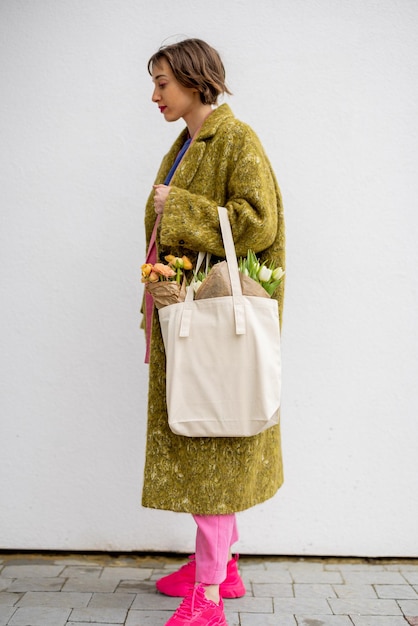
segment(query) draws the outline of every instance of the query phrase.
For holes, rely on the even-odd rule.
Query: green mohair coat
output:
[[[195,259],[198,250],[207,250],[217,257],[224,257],[217,212],[217,205],[225,206],[228,211],[238,256],[245,256],[249,247],[261,258],[270,260],[284,268],[284,226],[281,196],[273,171],[259,140],[249,126],[237,120],[227,104],[222,104],[210,114],[174,175],[157,236],[158,256],[162,259],[168,253]],[[173,434],[168,425],[165,395],[165,353],[159,325],[158,315],[154,313],[150,358],[147,441],[142,504],[147,507],[205,515],[228,514],[249,508],[272,497],[283,483],[280,426],[275,426],[256,436],[245,438],[189,438]],[[163,183],[167,174],[187,136],[186,128],[164,158],[155,182]],[[156,216],[151,194],[146,207],[145,222],[148,243]],[[282,309],[283,287],[276,295]],[[187,395],[187,383],[185,379],[183,392]]]

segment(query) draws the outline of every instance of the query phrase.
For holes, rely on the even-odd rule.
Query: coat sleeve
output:
[[[203,250],[218,256],[225,256],[220,234],[217,207],[219,203],[227,208],[232,229],[237,256],[245,255],[250,247],[256,254],[270,247],[276,238],[278,225],[278,207],[277,184],[269,162],[257,136],[248,126],[241,126],[235,136],[229,137],[225,144],[222,156],[214,159],[212,164],[208,158],[203,165],[207,168],[208,194],[203,194],[192,187],[188,190],[173,186],[168,197],[161,222],[160,239],[162,245],[168,248],[176,248],[180,246],[194,251]]]

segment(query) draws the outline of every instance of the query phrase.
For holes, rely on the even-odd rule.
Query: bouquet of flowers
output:
[[[142,281],[145,285],[145,288],[152,296],[157,309],[179,302],[184,301],[186,290],[186,282],[181,280],[184,270],[188,270],[192,269],[192,264],[186,255],[180,258],[173,255],[167,255],[165,258],[168,264],[160,263],[151,264],[147,263],[143,264],[141,268]]]
[[[142,265],[142,281],[145,285],[145,289],[152,295],[157,308],[184,301],[186,292],[186,281],[181,279],[185,270],[192,270],[192,263],[185,255],[181,258],[169,255],[164,258],[168,264],[159,263]],[[281,267],[274,268],[272,264],[260,263],[254,252],[249,250],[246,257],[239,259],[238,264],[243,295],[263,297],[271,297],[283,279],[285,273]],[[196,272],[191,284],[195,292],[195,299],[201,299],[232,295],[229,275],[226,260],[215,264],[208,272]]]
[[[267,266],[266,262],[260,263],[254,252],[249,249],[247,256],[238,260],[239,274],[243,295],[263,297],[271,297],[283,279],[284,273],[282,267],[274,268],[273,264]],[[194,283],[195,293],[195,299],[201,299],[231,295],[232,293],[228,269],[226,260],[214,265],[207,274],[199,272]]]
[[[240,272],[245,276],[247,276],[261,285],[269,295],[271,297],[282,281],[285,273],[281,267],[274,268],[274,265],[271,263],[267,266],[266,262],[260,263],[253,251],[248,250],[247,257],[243,258],[240,258],[238,264]]]

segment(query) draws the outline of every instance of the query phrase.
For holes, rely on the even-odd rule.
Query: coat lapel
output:
[[[174,174],[171,182],[173,185],[183,189],[188,189],[198,169],[206,149],[206,141],[200,141],[198,137],[191,145],[176,170]]]
[[[204,123],[195,141],[194,140],[176,170],[171,181],[173,185],[183,189],[189,188],[203,158],[206,150],[206,141],[214,136],[220,124],[224,122],[227,117],[233,117],[233,113],[227,104],[223,104],[212,112]],[[167,156],[167,171],[162,172],[163,176],[166,176],[176,156],[187,137],[187,129],[185,129],[178,138]]]

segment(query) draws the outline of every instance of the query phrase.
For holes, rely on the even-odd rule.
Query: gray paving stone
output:
[[[40,607],[25,607],[17,609],[17,610],[7,624],[11,626],[65,626],[66,623],[71,612],[71,609]]]
[[[317,615],[306,617],[296,615],[296,618],[298,626],[352,626],[352,622],[349,616],[322,615]]]
[[[287,583],[291,584],[293,580],[289,571],[283,570],[278,570],[266,572],[266,570],[249,570],[242,573],[242,577],[244,584],[248,585],[252,583]]]
[[[94,566],[92,559],[93,558],[89,555],[85,557],[82,556],[73,558],[68,556],[64,556],[63,558],[57,558],[53,560],[53,564],[57,565],[68,566],[73,565],[83,567],[83,564],[89,567]]]
[[[54,607],[77,608],[82,608],[87,606],[91,598],[91,593],[59,592],[27,592],[18,603],[18,607]]]
[[[418,572],[418,559],[412,559],[409,561],[395,560],[385,564],[385,569],[396,569],[400,571],[414,571]]]
[[[64,568],[63,566],[49,565],[12,565],[8,566],[6,565],[1,572],[1,577],[8,578],[53,578],[58,577]]]
[[[156,570],[160,568],[172,567],[176,570],[185,563],[188,562],[188,556],[184,555],[180,557],[173,554],[168,558],[157,555],[143,555],[139,557],[133,556],[130,558],[125,558],[123,562],[119,559],[116,563],[125,567],[132,566],[139,568]],[[115,562],[111,565],[115,566]]]
[[[253,595],[256,597],[270,597],[285,598],[294,597],[293,587],[291,584],[273,583],[252,583]]]
[[[379,571],[346,571],[343,575],[345,583],[366,584],[405,584],[405,579],[399,572]]]
[[[106,579],[104,580],[99,578],[87,576],[81,579],[73,578],[68,579],[62,589],[62,592],[88,592],[92,593],[96,592],[113,593],[120,582],[116,579]]]
[[[72,565],[64,568],[60,576],[66,578],[82,578],[86,576],[97,578],[100,576],[103,571],[103,567],[95,566],[90,566]]]
[[[401,608],[402,612],[407,616],[418,616],[418,599],[416,600],[399,600],[398,603]]]
[[[238,613],[225,610],[224,611],[225,615],[228,625],[229,626],[241,626],[240,616]]]
[[[128,616],[125,626],[164,626],[170,617],[172,613],[167,611],[152,611],[152,612],[137,610],[130,610]]]
[[[105,567],[101,575],[101,579],[108,579],[129,580],[145,580],[150,578],[152,574],[152,569],[141,568],[127,567]]]
[[[10,582],[8,590],[12,592],[44,591],[60,591],[65,583],[65,579],[60,577],[56,578],[19,578]]]
[[[136,596],[131,593],[95,593],[91,599],[88,607],[97,608],[101,607],[118,608],[122,608],[129,609],[134,601]]]
[[[13,614],[16,611],[16,607],[0,606],[0,626],[6,626],[6,625]]]
[[[19,593],[2,592],[1,594],[0,592],[0,605],[12,606],[16,605],[21,598],[23,594]]]
[[[230,611],[235,610],[239,612],[250,613],[273,613],[273,602],[271,597],[261,597],[257,598],[255,597],[246,596],[236,599],[225,599],[224,602],[225,609]]]
[[[239,567],[240,571],[245,573],[249,571],[265,571],[266,567],[265,562],[261,561],[257,562],[255,560],[251,559],[247,560],[241,559],[239,561]]]
[[[252,614],[240,613],[240,622],[241,626],[297,626],[295,618],[293,615],[286,615]]]
[[[364,584],[342,584],[338,585],[333,585],[334,590],[339,598],[364,598],[362,599],[372,598],[376,599],[377,597],[376,591],[372,585]]]
[[[404,577],[407,581],[409,583],[414,585],[418,585],[418,570],[416,571],[406,571],[402,571]]]
[[[277,613],[278,615],[287,614],[306,616],[313,614],[314,615],[324,615],[331,614],[332,612],[327,600],[319,598],[296,598],[282,599],[274,598],[274,613]]]
[[[313,598],[320,597],[325,598],[338,597],[333,588],[330,584],[294,584],[294,593],[295,597],[306,598]]]
[[[71,621],[76,622],[90,622],[96,623],[123,624],[125,621],[127,614],[127,610],[123,609],[111,608],[101,607],[103,608],[88,608],[74,609],[71,613]]]
[[[292,565],[292,562],[286,561],[281,561],[277,562],[266,559],[264,563],[264,567],[266,571],[289,571]]]
[[[119,624],[111,623],[113,624],[108,623],[106,624],[102,622],[68,622],[67,621],[66,626],[115,626],[124,626],[123,622]]]
[[[13,579],[9,579],[5,578],[4,579],[0,578],[0,592],[1,592],[8,589],[12,583]]]
[[[114,593],[120,593],[120,592],[136,594],[149,593],[155,594],[156,592],[155,582],[150,580],[144,581],[138,581],[122,580],[118,585]]]
[[[307,571],[301,570],[297,571],[295,570],[291,570],[291,574],[295,583],[312,583],[335,584],[342,583],[343,579],[341,573],[336,571],[324,571],[316,570]]]
[[[340,561],[337,563],[330,563],[325,565],[324,568],[327,571],[339,571],[343,572],[348,571],[383,571],[386,569],[383,565],[366,563],[362,561],[356,562],[348,562]]]
[[[25,566],[50,565],[54,566],[56,565],[55,561],[46,554],[41,554],[37,556],[33,555],[28,555],[16,553],[15,554],[11,553],[11,554],[5,557],[4,561],[3,566]]]
[[[245,594],[246,597],[253,597],[256,595],[253,590],[254,584],[247,581],[245,584],[246,593]],[[277,585],[280,585],[280,583],[277,583]],[[257,584],[259,583],[254,583]]]
[[[413,599],[418,600],[418,595],[415,591],[412,586],[405,584],[403,585],[375,585],[375,589],[378,597],[380,598],[397,599],[399,600],[404,599]]]
[[[351,615],[351,620],[355,626],[408,626],[407,623],[403,617],[385,616],[361,616]]]
[[[131,607],[131,609],[136,609],[145,611],[156,610],[165,610],[173,612],[181,603],[181,598],[170,597],[155,593],[153,594],[138,594],[134,602]]]
[[[288,569],[292,571],[298,571],[317,572],[324,571],[326,561],[323,560],[317,561],[309,559],[307,560],[303,560],[291,562]]]
[[[170,558],[170,560],[165,563],[161,563],[157,568],[153,568],[153,573],[160,576],[163,576],[175,571],[181,567],[186,564],[187,561],[183,560],[178,562],[174,559]]]
[[[328,601],[332,609],[334,614],[361,615],[385,615],[383,616],[399,615],[401,612],[398,606],[394,600],[380,599],[329,599]]]

